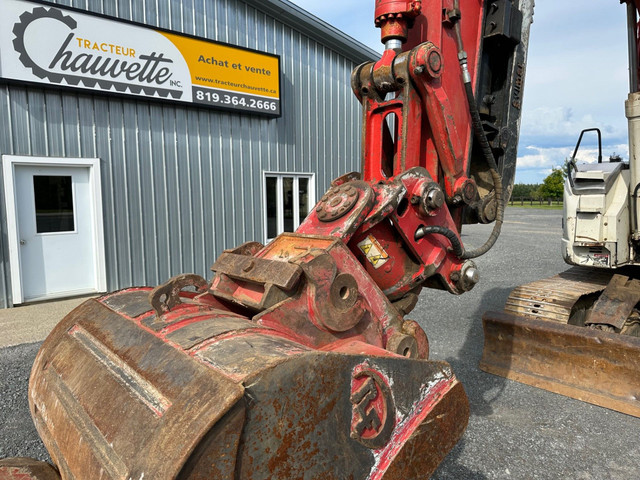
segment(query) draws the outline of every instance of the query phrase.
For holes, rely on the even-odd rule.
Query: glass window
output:
[[[267,236],[269,238],[276,238],[278,230],[277,219],[277,177],[266,177],[266,218],[267,226],[266,224]]]
[[[302,177],[298,179],[299,191],[299,223],[302,223],[308,214],[310,206],[309,203],[309,178]]]
[[[283,209],[284,231],[289,232],[294,232],[294,179],[291,177],[283,177],[282,181],[283,193]]]
[[[71,232],[75,230],[73,203],[72,180],[72,176],[44,176],[34,175],[33,179],[36,216],[36,233]]]
[[[314,195],[313,174],[270,174],[265,174],[265,222],[267,242],[283,232],[292,232],[296,230],[306,217],[315,201]]]

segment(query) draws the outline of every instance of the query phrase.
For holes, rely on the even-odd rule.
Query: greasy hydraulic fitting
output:
[[[444,203],[445,198],[443,193],[440,187],[436,184],[432,184],[426,189],[422,199],[424,207],[427,211],[434,210],[440,208]]]
[[[388,48],[400,48],[402,44],[407,41],[409,28],[413,25],[413,21],[421,12],[421,0],[377,0],[375,12],[375,23],[376,27],[381,28],[381,41]]]
[[[454,185],[454,196],[459,198],[460,201],[468,205],[475,201],[478,193],[476,184],[474,180],[470,178],[466,177],[459,177],[456,181]]]

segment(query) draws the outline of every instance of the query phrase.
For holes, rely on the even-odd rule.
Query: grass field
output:
[[[554,202],[550,205],[546,204],[547,203],[541,204],[535,202],[532,204],[525,202],[524,204],[520,204],[520,202],[516,202],[512,203],[510,201],[508,207],[512,207],[532,209],[553,210],[562,210],[564,204],[560,203]]]
[[[539,209],[550,210],[561,210],[563,206],[563,202],[560,200],[537,200],[517,198],[511,198],[508,206],[523,208]]]

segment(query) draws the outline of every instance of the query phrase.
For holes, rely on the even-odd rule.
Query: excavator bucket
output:
[[[149,305],[150,288],[135,288],[87,301],[68,315],[47,338],[36,359],[30,381],[29,405],[39,433],[63,479],[291,479],[306,478],[399,479],[427,478],[464,432],[469,414],[467,396],[447,363],[407,358],[362,342],[349,340],[324,351],[312,349],[241,316],[194,299],[194,293],[181,292],[181,302],[162,315]],[[54,477],[24,477],[49,480]]]
[[[28,458],[21,458],[0,459],[0,480],[60,480],[59,472],[53,467],[47,463]]]
[[[611,278],[610,272],[585,272],[584,269],[571,269],[554,277],[516,288],[507,301],[504,312],[486,312],[483,317],[484,349],[480,367],[483,371],[634,416],[640,417],[640,337],[625,335],[616,332],[624,328],[622,325],[635,304],[637,292],[629,292],[631,300],[622,298],[621,276],[616,275]],[[591,321],[606,321],[610,331],[583,326]],[[626,282],[631,291],[635,281]],[[585,303],[591,307],[583,311]],[[623,328],[614,329],[613,323]],[[592,297],[600,295],[595,303]]]

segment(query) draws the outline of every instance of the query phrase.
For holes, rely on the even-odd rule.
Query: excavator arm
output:
[[[284,233],[265,246],[253,241],[224,252],[212,267],[213,281],[183,274],[156,288],[131,288],[86,302],[67,316],[44,342],[31,373],[29,400],[34,421],[61,478],[160,479],[297,479],[301,478],[408,479],[429,477],[463,433],[470,415],[466,394],[447,363],[428,360],[429,343],[419,323],[404,317],[413,309],[422,286],[444,288],[457,295],[471,289],[479,279],[473,259],[490,248],[499,232],[503,207],[512,185],[532,0],[399,1],[377,0],[374,18],[386,50],[379,61],[359,65],[352,74],[352,88],[363,106],[362,171],[337,178],[295,233]],[[485,245],[472,250],[463,245],[460,233],[463,223],[495,221],[497,226]],[[29,462],[3,463],[0,471],[10,478],[49,479]]]

